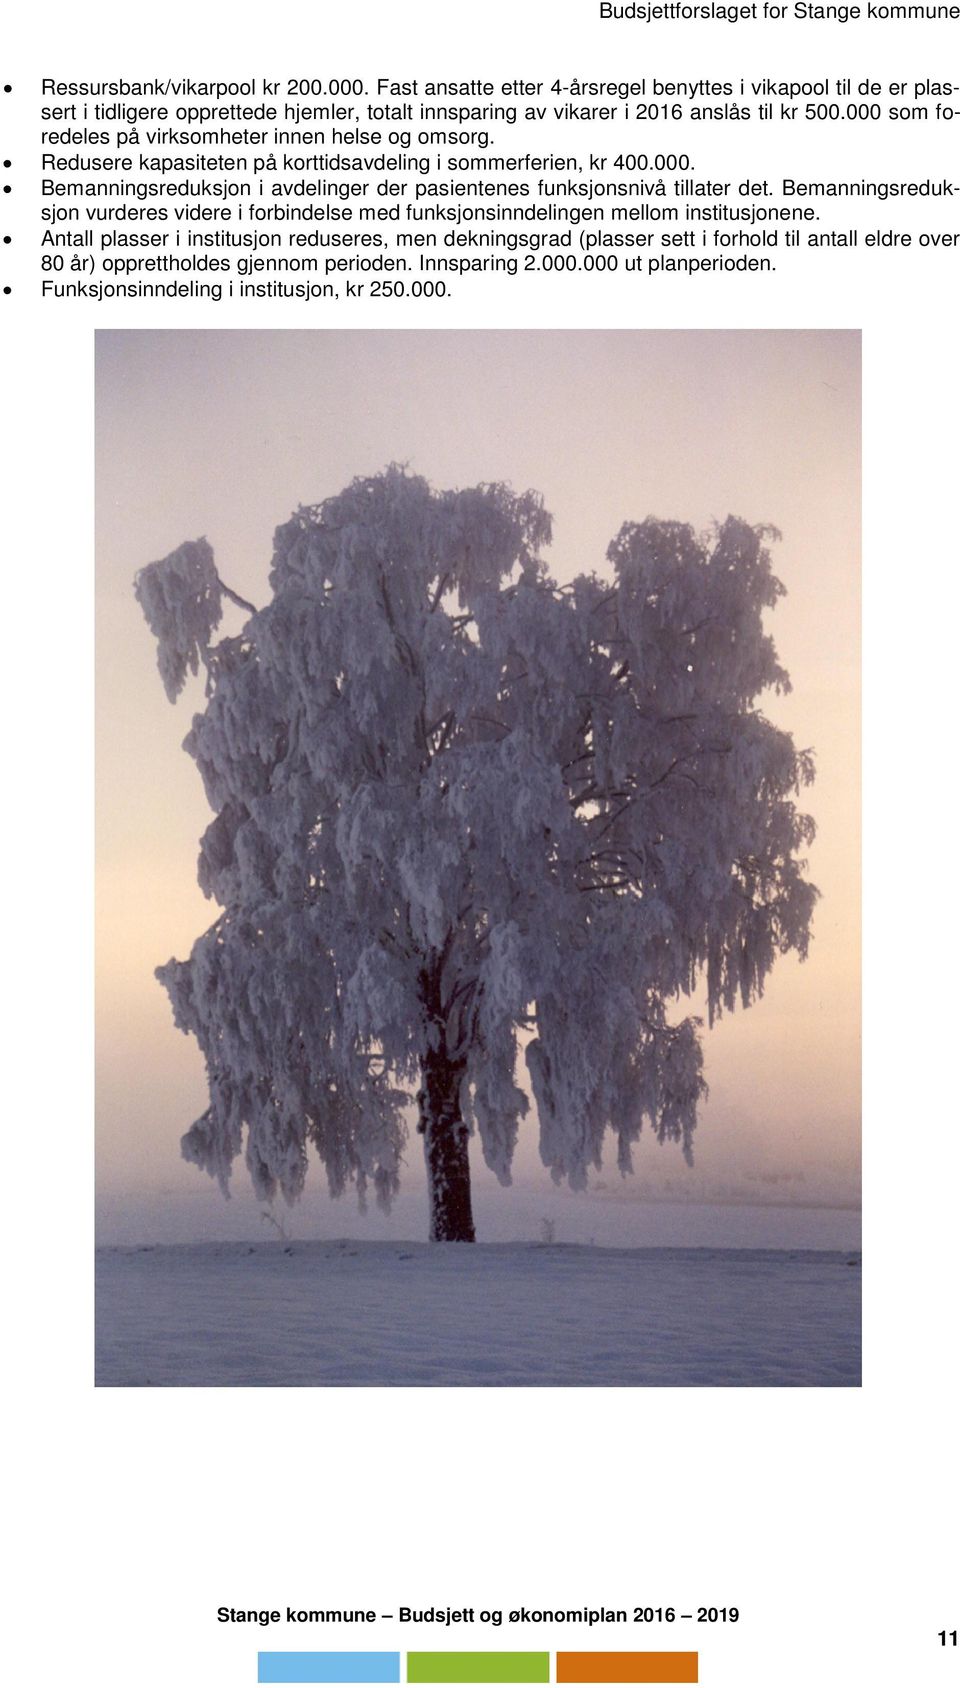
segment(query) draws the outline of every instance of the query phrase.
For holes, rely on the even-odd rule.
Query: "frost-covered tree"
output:
[[[771,571],[765,531],[731,518],[704,538],[677,522],[626,523],[608,550],[609,572],[557,585],[540,556],[551,526],[538,496],[494,484],[442,493],[396,466],[296,515],[276,531],[269,604],[257,611],[223,584],[206,540],[193,541],[137,574],[136,593],[159,644],[159,670],[172,700],[190,672],[206,669],[206,705],[186,739],[216,816],[201,841],[199,884],[222,910],[187,959],[159,968],[180,1029],[197,1037],[206,1063],[210,1106],[183,1138],[183,1154],[226,1184],[242,1148],[258,1197],[298,1196],[312,1144],[336,1195],[349,1183],[387,1203],[397,1188],[406,1137],[405,1108],[415,1090],[429,1182],[432,1238],[473,1240],[467,1139],[475,1133],[487,1163],[505,1185],[528,1096],[516,1081],[519,1044],[537,1109],[541,1158],[555,1178],[582,1187],[611,1128],[625,1173],[645,1117],[659,1140],[679,1140],[688,1159],[703,1082],[699,1019],[668,1017],[668,1006],[705,982],[710,1018],[758,996],[777,953],[806,952],[814,893],[797,856],[814,832],[794,798],[812,776],[811,759],[756,708],[760,693],[789,686],[762,618],[784,590]],[[240,634],[213,642],[225,595],[250,613]]]

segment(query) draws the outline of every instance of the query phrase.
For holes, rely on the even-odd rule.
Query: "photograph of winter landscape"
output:
[[[860,1378],[858,715],[860,344],[854,332],[116,332],[97,335],[98,681],[98,1010],[97,1383],[107,1386],[858,1386]]]

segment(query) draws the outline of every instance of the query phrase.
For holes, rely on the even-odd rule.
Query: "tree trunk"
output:
[[[475,1242],[475,1232],[472,1214],[467,1126],[461,1118],[459,1092],[463,1069],[462,1064],[451,1062],[443,1052],[437,1051],[425,1055],[422,1067],[423,1084],[418,1097],[420,1115],[417,1129],[423,1134],[430,1206],[430,1237],[432,1241]]]

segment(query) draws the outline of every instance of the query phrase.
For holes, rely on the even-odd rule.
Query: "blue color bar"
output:
[[[258,1683],[265,1684],[319,1683],[331,1684],[394,1684],[400,1681],[400,1652],[259,1652],[258,1657]]]

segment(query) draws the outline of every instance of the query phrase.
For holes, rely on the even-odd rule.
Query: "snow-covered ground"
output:
[[[332,1385],[636,1386],[655,1385],[848,1386],[860,1383],[859,1254],[822,1250],[616,1248],[522,1243],[454,1245],[346,1240],[339,1242],[240,1242],[100,1248],[97,1257],[97,1383],[142,1386],[210,1385],[303,1386]]]

